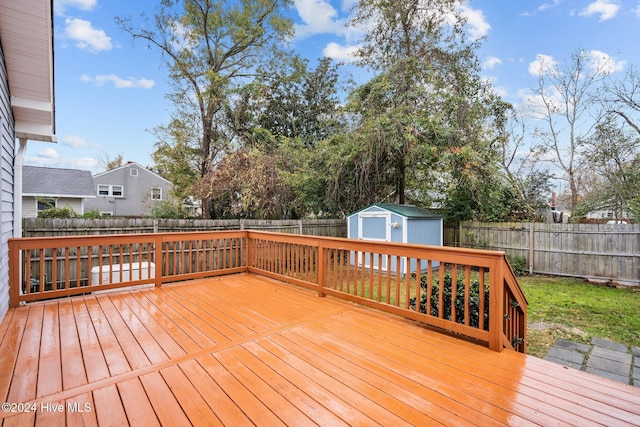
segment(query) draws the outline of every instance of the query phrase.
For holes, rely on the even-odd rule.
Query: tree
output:
[[[550,154],[550,161],[564,173],[564,178],[568,183],[571,196],[570,209],[575,209],[579,200],[579,182],[578,178],[582,164],[581,153],[583,143],[588,137],[596,121],[591,115],[598,99],[598,92],[610,66],[608,59],[595,58],[588,52],[578,50],[572,54],[570,60],[566,64],[546,63],[542,62],[539,64],[537,85],[534,89],[539,105],[533,107],[535,117],[541,120],[544,124],[537,128],[534,134],[539,142],[539,149],[546,154]]]
[[[284,219],[297,217],[295,210],[295,193],[287,178],[287,171],[292,168],[296,158],[281,156],[278,151],[271,150],[266,146],[242,147],[225,156],[217,167],[204,182],[208,183],[200,187],[198,191],[209,191],[217,217],[228,218],[238,217],[256,219]]]
[[[621,80],[609,79],[605,87],[606,101],[606,111],[623,119],[626,125],[632,128],[636,133],[640,134],[640,123],[638,117],[640,113],[640,75],[635,67],[630,67],[627,71],[625,77]]]
[[[584,154],[590,168],[598,178],[580,206],[579,213],[595,210],[607,210],[613,212],[616,219],[624,219],[630,214],[636,218],[640,218],[640,138],[616,121],[615,116],[609,116],[606,120],[599,124],[594,133],[584,144]]]
[[[500,162],[506,181],[514,189],[514,195],[519,203],[519,212],[523,215],[516,220],[532,220],[536,219],[540,210],[547,207],[551,188],[551,181],[553,174],[547,169],[542,169],[540,154],[534,147],[528,146],[527,137],[527,122],[522,111],[511,109],[509,124],[504,137],[499,139]]]
[[[360,0],[352,25],[367,30],[359,53],[360,65],[372,68],[377,75],[351,94],[348,110],[355,124],[353,149],[360,154],[353,159],[358,163],[350,168],[359,173],[358,186],[375,198],[390,198],[397,203],[405,203],[408,195],[426,200],[428,194],[443,187],[443,181],[455,186],[480,182],[470,174],[485,174],[495,154],[489,122],[502,123],[491,116],[500,111],[496,107],[498,100],[479,74],[479,66],[475,52],[480,43],[467,41],[464,29],[465,21],[459,14],[457,1],[402,0],[395,2],[380,0]],[[441,184],[435,188],[432,183]]]
[[[111,159],[107,153],[103,153],[105,155],[99,156],[98,161],[101,167],[106,171],[115,169],[124,165],[124,158],[122,153],[118,154],[115,158]]]
[[[183,116],[183,120],[172,120],[167,126],[157,126],[153,131],[158,140],[155,145],[155,150],[152,155],[157,172],[173,184],[173,194],[177,200],[182,201],[192,195],[192,188],[202,176],[199,145],[199,133],[197,127],[187,126]]]
[[[177,110],[170,125],[181,123],[183,115],[197,117],[201,134],[199,144],[200,173],[202,177],[212,172],[214,163],[224,151],[230,142],[217,126],[216,118],[227,103],[232,87],[243,83],[257,72],[261,64],[279,50],[282,42],[292,35],[292,21],[285,16],[286,9],[291,5],[290,0],[240,0],[235,2],[207,0],[163,0],[159,6],[152,22],[144,15],[144,25],[138,27],[133,25],[130,18],[117,18],[118,24],[136,40],[144,40],[149,47],[160,49],[174,89],[169,96]],[[203,211],[206,218],[210,217],[209,200],[203,200]]]
[[[340,128],[337,116],[340,104],[339,93],[340,76],[338,72],[339,65],[332,62],[331,58],[320,58],[316,69],[309,70],[307,61],[296,60],[292,62],[291,66],[271,73],[264,83],[265,87],[262,93],[261,108],[257,115],[259,126],[270,131],[274,136],[284,136],[290,138],[301,138],[305,145],[312,146],[329,136]]]

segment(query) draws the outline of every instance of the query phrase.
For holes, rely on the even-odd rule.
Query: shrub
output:
[[[528,274],[528,270],[527,261],[525,257],[517,254],[512,253],[507,255],[507,259],[512,268],[514,272],[517,276],[524,276]]]
[[[479,291],[480,287],[479,281],[475,280],[470,282],[469,297],[469,325],[473,327],[479,327],[480,303]],[[455,309],[456,315],[456,322],[464,325],[464,321],[465,306],[464,302],[465,296],[465,288],[464,279],[458,278],[456,285]],[[451,320],[452,287],[452,275],[446,274],[443,281],[443,318],[447,320]],[[431,305],[430,314],[437,317],[439,312],[439,293],[440,285],[439,279],[432,285],[431,298]],[[422,290],[421,294],[420,311],[426,314],[427,294],[427,276],[423,274],[421,277],[420,284]],[[484,329],[488,331],[489,323],[489,287],[485,284],[484,295]],[[416,299],[414,296],[410,301],[411,308],[415,310]]]
[[[153,218],[174,219],[182,219],[186,217],[181,205],[168,200],[164,201],[159,201],[155,202],[151,210],[150,216]]]
[[[108,215],[104,215],[100,213],[97,209],[96,209],[85,212],[81,217],[85,219],[99,219],[105,217],[109,216]]]
[[[63,208],[58,208],[54,207],[43,210],[38,213],[38,218],[75,218],[78,216],[73,209],[67,206]]]

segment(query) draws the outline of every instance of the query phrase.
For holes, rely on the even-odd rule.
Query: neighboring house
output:
[[[70,169],[63,169],[28,166],[23,166],[22,205],[22,218],[36,218],[40,211],[53,207],[60,208],[70,207],[76,214],[82,215],[85,211],[85,199],[96,198],[94,182],[90,171]]]
[[[103,214],[117,216],[142,216],[149,215],[156,202],[168,200],[172,185],[170,181],[134,162],[129,162],[125,165],[93,176],[97,198],[85,200],[85,211],[96,210]]]
[[[8,272],[8,238],[21,237],[21,214],[22,164],[28,140],[48,142],[55,142],[54,74],[53,69],[53,35],[52,0],[0,0],[0,319],[7,313],[9,299]]]

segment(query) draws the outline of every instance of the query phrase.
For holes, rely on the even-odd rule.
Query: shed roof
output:
[[[96,197],[96,192],[93,180],[90,171],[84,170],[51,168],[30,166],[23,166],[23,196],[62,197],[78,197],[82,198],[91,197]]]
[[[413,205],[388,204],[374,203],[374,204],[366,208],[360,210],[348,216],[352,216],[369,208],[369,207],[374,206],[387,210],[391,212],[405,217],[411,219],[438,219],[443,218],[442,216],[426,209],[420,208]]]

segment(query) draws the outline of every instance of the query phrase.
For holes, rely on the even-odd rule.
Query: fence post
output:
[[[490,297],[489,308],[489,348],[494,351],[501,352],[503,349],[503,340],[504,318],[505,313],[503,312],[504,302],[504,284],[503,259],[495,257],[490,268],[490,289],[489,293]]]
[[[534,266],[534,246],[535,244],[534,223],[530,221],[529,226],[529,275],[533,274]]]

